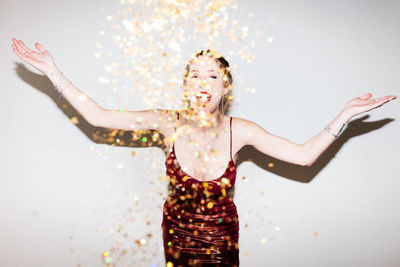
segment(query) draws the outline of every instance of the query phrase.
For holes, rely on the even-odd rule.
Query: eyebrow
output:
[[[212,69],[207,71],[210,72],[218,72],[216,73],[221,74],[217,71]],[[198,72],[198,70],[192,70],[192,72]]]

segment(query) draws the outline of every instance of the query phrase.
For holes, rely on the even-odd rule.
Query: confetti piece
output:
[[[111,263],[112,259],[112,258],[108,256],[108,257],[105,258],[105,262],[107,263]]]
[[[70,121],[74,124],[78,124],[79,122],[78,118],[75,116],[71,118]]]
[[[86,94],[80,94],[79,97],[80,101],[86,101],[88,98]]]

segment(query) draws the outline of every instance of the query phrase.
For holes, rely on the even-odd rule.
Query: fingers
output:
[[[46,50],[37,42],[36,41],[35,46],[39,51],[43,53],[47,52],[47,50]]]
[[[371,100],[374,102],[379,102],[383,100],[385,100],[391,97],[389,96],[384,96],[386,97],[382,97],[377,99]]]
[[[379,102],[388,100],[392,100],[397,98],[397,96],[393,95],[387,95],[389,96],[382,97],[374,100],[375,102]]]
[[[397,96],[395,95],[390,95],[373,100],[369,99],[364,99],[366,100],[358,99],[360,100],[358,101],[363,103],[358,103],[354,102],[353,105],[351,105],[347,107],[350,113],[353,114],[358,114],[375,109],[382,106],[383,105],[388,102],[397,98]]]
[[[383,97],[382,97],[375,99],[368,99],[373,95],[370,93],[368,93],[362,96],[357,99],[359,101],[353,102],[360,105],[376,105],[374,104],[378,103],[382,104],[384,102],[395,99],[398,97],[394,95],[390,95]]]
[[[373,96],[372,95],[371,93],[367,93],[367,94],[362,95],[364,96],[359,97],[359,98],[364,100],[369,98]]]
[[[16,42],[22,53],[25,54],[24,52],[27,51],[25,52],[29,53],[33,51],[27,47],[26,46],[21,40],[16,40]]]
[[[12,46],[14,50],[17,54],[21,58],[29,63],[31,63],[32,62],[26,60],[28,59],[32,59],[36,61],[42,61],[43,59],[43,55],[34,51],[33,51],[26,46],[21,40],[17,40],[14,38],[12,38],[13,42]],[[44,50],[41,46],[40,48]]]
[[[388,96],[382,97],[374,100],[370,103],[368,104],[370,105],[374,108],[379,107],[388,102],[392,100],[397,98],[397,96],[394,96],[390,95]]]
[[[13,44],[14,45],[13,47],[14,49],[14,46],[18,48],[19,52],[25,56],[28,56],[28,53],[35,53],[35,55],[39,55],[40,54],[30,49],[26,46],[22,40],[17,40],[14,38],[12,38]],[[37,42],[36,41],[35,45],[38,50],[43,53],[48,52]]]
[[[24,50],[24,51],[28,51],[31,52],[32,50],[27,47],[23,42],[22,40],[18,40],[19,43]]]
[[[14,51],[21,59],[30,64],[32,64],[32,60],[22,53],[18,47],[15,47],[15,44],[13,48]]]
[[[13,38],[12,41],[13,39],[13,44],[18,50],[22,51],[21,45],[20,44],[17,40]]]
[[[28,54],[29,52],[30,54],[30,51],[24,48],[21,43],[17,40],[13,38],[13,46],[14,44],[13,48],[15,48],[15,50],[19,52],[19,56],[20,55],[24,58],[26,58]]]
[[[28,51],[23,50],[20,44],[17,40],[13,39],[13,43],[12,46],[14,50],[17,54],[19,56],[23,59],[25,59],[28,52]]]

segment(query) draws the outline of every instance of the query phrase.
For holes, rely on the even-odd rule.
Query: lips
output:
[[[211,94],[205,91],[200,91],[200,93],[196,94],[196,97],[198,101],[205,102],[210,102],[211,100]]]

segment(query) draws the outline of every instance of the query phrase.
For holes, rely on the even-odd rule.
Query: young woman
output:
[[[199,52],[190,60],[185,70],[183,79],[184,95],[184,108],[180,110],[172,110],[156,109],[121,113],[117,111],[104,109],[73,85],[58,69],[51,54],[38,43],[34,43],[39,52],[31,50],[20,40],[13,39],[12,47],[17,56],[43,73],[50,79],[56,88],[87,121],[96,126],[126,130],[156,130],[164,136],[169,153],[165,162],[169,181],[169,193],[163,208],[163,220],[162,224],[165,255],[167,266],[239,266],[239,260],[239,222],[236,207],[232,198],[232,189],[235,183],[236,173],[236,154],[244,145],[252,145],[259,151],[281,160],[304,166],[310,166],[335,139],[342,130],[344,125],[354,116],[381,106],[396,97],[391,95],[376,99],[371,99],[371,93],[349,100],[337,116],[319,133],[304,144],[298,144],[268,132],[255,122],[225,115],[227,105],[231,99],[232,77],[228,63],[220,54],[210,50]]]

